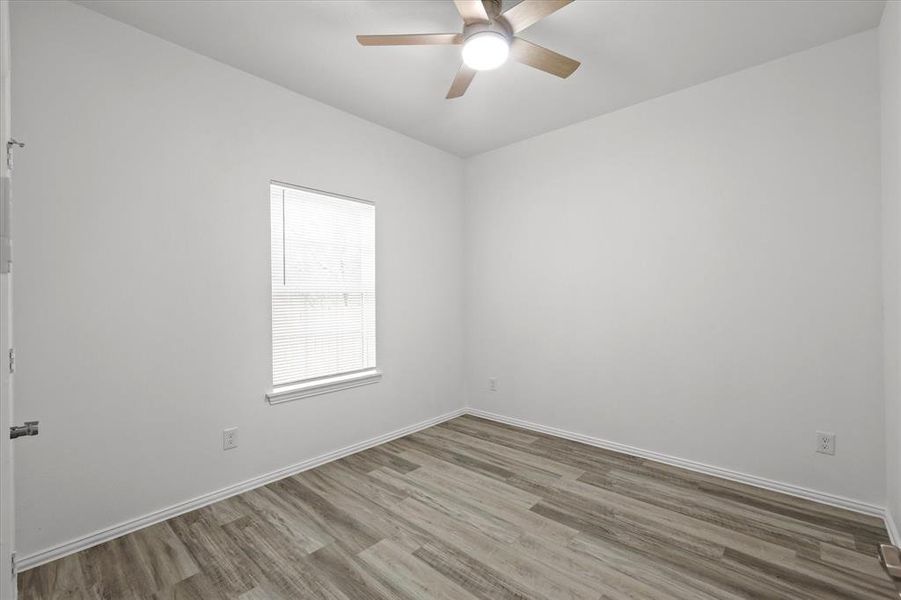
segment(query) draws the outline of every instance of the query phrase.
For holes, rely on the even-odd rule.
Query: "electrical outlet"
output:
[[[835,454],[835,433],[816,431],[817,443],[816,452],[831,455]]]
[[[227,450],[237,448],[238,444],[238,427],[231,427],[223,430],[223,450]]]
[[[497,391],[497,378],[493,377],[490,377],[488,381],[489,383],[489,391],[493,392]]]

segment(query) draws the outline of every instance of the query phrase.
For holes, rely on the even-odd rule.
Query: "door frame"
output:
[[[11,600],[17,597],[15,561],[15,529],[13,447],[8,430],[13,423],[13,366],[10,354],[12,347],[12,269],[0,268],[0,426],[0,600]],[[10,210],[0,210],[4,223],[0,224],[0,231],[10,236],[1,242],[11,244],[10,222],[11,203],[8,198],[11,193],[11,171],[8,158],[9,148],[7,143],[11,138],[11,120],[10,93],[11,75],[10,52],[10,9],[9,0],[0,0],[0,201]],[[10,257],[5,252],[1,260],[7,262]]]

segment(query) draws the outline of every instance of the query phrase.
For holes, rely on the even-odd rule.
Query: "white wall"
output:
[[[97,530],[300,461],[455,409],[462,405],[462,165],[459,159],[68,3],[25,2],[13,6],[14,135],[28,144],[17,158],[17,189],[15,326],[18,333],[17,416],[41,420],[41,435],[17,447],[18,549],[20,558]],[[370,199],[377,203],[379,363],[385,374],[381,383],[275,406],[265,404],[263,395],[270,383],[269,230],[268,182],[274,179]],[[221,429],[239,426],[240,448],[222,452]]]
[[[901,295],[901,247],[899,243],[899,226],[901,219],[901,155],[898,148],[901,143],[901,67],[901,3],[887,2],[879,30],[882,120],[882,171],[883,283],[885,326],[884,349],[885,364],[884,368],[886,409],[885,420],[886,429],[887,503],[896,526],[901,524],[901,370],[898,365],[901,358],[901,322],[899,318],[899,299]],[[894,533],[896,543],[900,543],[897,529]]]
[[[473,158],[466,166],[467,395],[470,405],[489,411],[883,506],[884,472],[879,197],[879,102],[876,35],[872,30]],[[814,453],[816,429],[837,433],[837,454],[833,457]],[[498,377],[498,392],[488,392],[487,379]]]

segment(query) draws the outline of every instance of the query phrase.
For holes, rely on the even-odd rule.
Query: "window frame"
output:
[[[274,357],[272,345],[273,325],[272,298],[272,246],[271,217],[269,221],[269,260],[269,318],[270,354],[269,368],[270,382],[269,387],[270,391],[265,394],[267,400],[271,405],[375,383],[381,380],[382,372],[378,365],[378,296],[377,287],[378,278],[377,243],[376,210],[373,214],[373,251],[374,259],[373,288],[374,298],[376,362],[375,366],[349,372],[333,374],[275,386],[274,384],[272,368]],[[376,209],[376,203],[372,201],[309,187],[302,186],[273,179],[269,181],[269,197],[271,198],[272,186],[276,186],[368,205]]]

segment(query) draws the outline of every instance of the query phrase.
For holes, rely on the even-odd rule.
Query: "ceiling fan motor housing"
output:
[[[490,18],[494,18],[502,13],[502,8],[503,0],[482,0],[482,3],[485,8],[486,12]]]
[[[513,34],[512,29],[502,17],[500,18],[492,18],[489,23],[476,23],[465,25],[463,31],[463,39],[467,39],[476,34],[488,31],[500,34],[509,42],[513,39]]]

